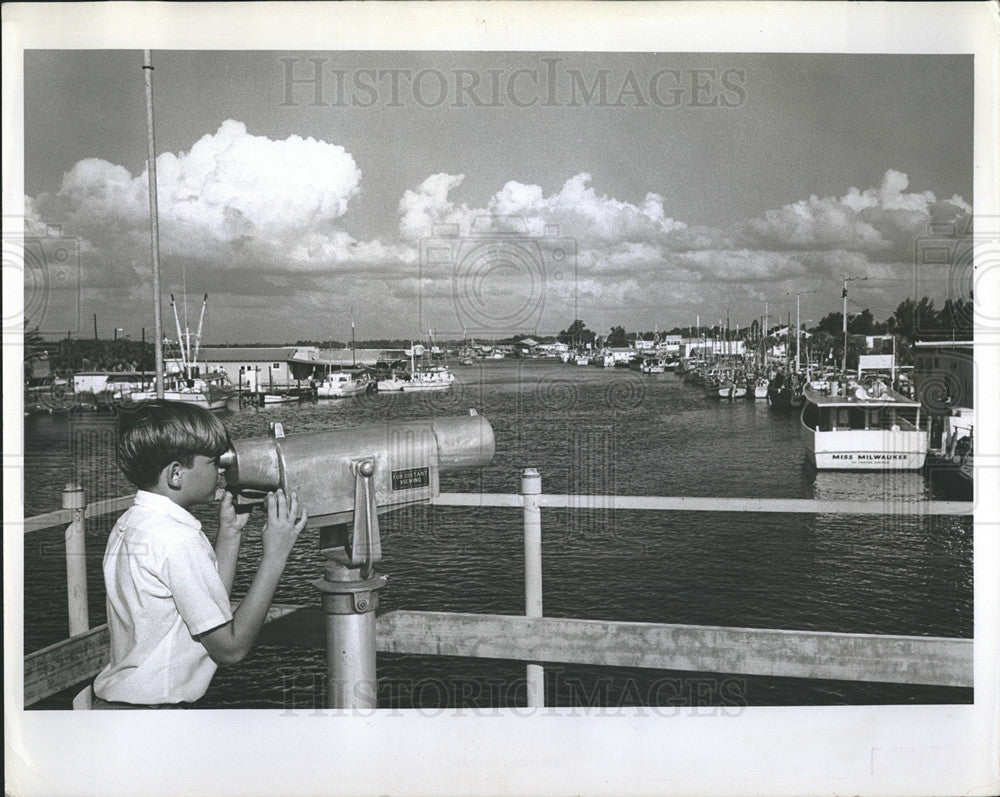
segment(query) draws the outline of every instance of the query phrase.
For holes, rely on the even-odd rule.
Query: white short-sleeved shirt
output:
[[[141,490],[136,495],[135,504],[121,516],[110,534],[103,563],[111,644],[110,664],[94,680],[95,695],[109,701],[150,704],[195,701],[204,695],[217,666],[203,645],[193,637],[231,621],[230,601],[218,572],[215,554],[197,519],[164,496]]]

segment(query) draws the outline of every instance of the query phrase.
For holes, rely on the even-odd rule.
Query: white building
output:
[[[270,387],[287,387],[309,378],[306,372],[293,373],[293,362],[319,361],[319,348],[312,346],[285,346],[281,347],[202,347],[199,352],[199,367],[202,373],[224,372],[232,383],[246,390],[254,390]]]

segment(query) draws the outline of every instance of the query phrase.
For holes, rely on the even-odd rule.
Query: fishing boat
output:
[[[933,472],[957,476],[960,483],[971,489],[974,473],[974,429],[975,425],[974,392],[974,366],[973,341],[917,341],[914,345],[914,360],[913,381],[905,380],[903,389],[913,390],[926,415],[925,427],[929,435],[929,467]],[[897,372],[895,375],[898,383],[902,375]]]
[[[803,388],[804,405],[801,417],[801,437],[810,462],[819,470],[918,470],[924,466],[928,448],[928,434],[920,429],[920,404],[894,391],[878,379],[861,382],[851,379],[842,382],[810,383]]]
[[[168,374],[165,381],[163,399],[177,401],[201,406],[211,410],[224,410],[236,390],[224,372],[218,372],[201,376],[188,377],[178,374]],[[130,393],[121,397],[124,402],[133,403],[156,398],[156,390],[144,390]]]
[[[782,409],[790,408],[792,405],[792,396],[793,392],[788,375],[782,371],[778,371],[769,381],[766,393],[767,399],[771,407]]]
[[[765,376],[752,372],[747,376],[746,385],[746,399],[754,401],[762,400],[767,400],[768,394],[768,388],[770,380]]]
[[[419,368],[412,371],[408,380],[403,381],[401,389],[405,392],[430,391],[445,390],[449,389],[455,380],[454,375],[447,366],[439,365],[433,365]]]
[[[644,358],[641,363],[639,369],[642,373],[649,374],[656,374],[663,373],[666,369],[665,361],[659,358]]]
[[[706,394],[712,398],[732,400],[738,398],[743,398],[746,394],[746,387],[742,380],[731,369],[717,369],[708,374],[703,383]]]
[[[171,294],[171,305],[176,323],[178,356],[174,361],[174,370],[164,375],[163,399],[197,405],[212,410],[225,409],[236,390],[228,376],[222,371],[202,374],[198,358],[208,294],[205,293],[197,332],[193,336],[187,326],[182,330],[175,300]],[[156,389],[143,389],[127,393],[123,392],[120,397],[125,404],[157,398]]]
[[[411,346],[409,350],[410,360],[410,369],[408,373],[399,374],[393,371],[388,378],[381,379],[376,383],[379,391],[401,391],[406,392],[441,391],[449,389],[455,380],[454,375],[446,365],[436,364],[426,364],[418,365],[415,358],[418,354],[423,355],[425,350],[423,346]]]
[[[404,386],[409,380],[409,375],[404,373],[402,374],[395,371],[391,371],[388,375],[378,379],[376,383],[377,390],[380,392],[391,392],[402,391]]]
[[[328,374],[323,381],[317,384],[316,393],[317,398],[343,398],[363,394],[370,386],[372,381],[365,376],[343,371],[336,371]]]

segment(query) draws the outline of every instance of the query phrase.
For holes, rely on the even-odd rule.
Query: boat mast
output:
[[[143,65],[146,101],[147,155],[147,167],[149,191],[151,250],[153,283],[154,317],[155,382],[157,398],[162,399],[164,395],[163,331],[161,313],[161,294],[159,260],[157,187],[153,114],[152,69],[150,50],[144,50],[144,61]]]
[[[800,318],[800,299],[801,293],[796,293],[796,352],[795,373],[798,374],[800,370],[801,335]]]
[[[785,369],[787,374],[791,372],[790,357],[790,312],[788,310],[787,315],[785,343],[786,365]]]
[[[175,300],[173,294],[171,294],[171,307],[173,311],[177,333],[182,368],[186,378],[190,379],[189,365],[185,347]]]
[[[198,355],[200,348],[200,343],[202,336],[203,324],[207,302],[208,294],[204,293],[203,302],[200,315],[198,328],[195,341],[195,348],[194,355],[191,361],[196,364]]]
[[[352,358],[352,367],[356,367],[356,355],[355,332],[354,307],[352,303],[351,310],[351,336]]]

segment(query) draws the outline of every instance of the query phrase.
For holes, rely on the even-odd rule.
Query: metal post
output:
[[[62,493],[62,508],[73,512],[73,519],[65,529],[65,542],[69,635],[74,636],[89,630],[89,613],[87,584],[84,513],[86,506],[85,494],[82,487],[74,483],[68,483]]]
[[[334,709],[377,709],[376,640],[375,610],[378,604],[379,591],[386,583],[385,576],[372,573],[369,578],[362,578],[362,567],[352,565],[345,548],[332,548],[323,551],[326,561],[324,577],[313,583],[323,594],[322,603],[326,615],[327,671],[326,707]]]
[[[541,493],[541,476],[535,468],[528,468],[523,471],[521,485],[523,500],[524,546],[525,558],[525,616],[530,617],[543,617],[543,612],[541,524],[541,514],[539,504],[539,497]],[[527,664],[527,703],[530,708],[545,707],[544,681],[544,670],[541,665]]]
[[[321,544],[326,562],[324,577],[312,583],[323,593],[322,603],[326,616],[327,664],[327,686],[326,707],[337,709],[376,709],[377,705],[375,610],[379,601],[379,590],[386,584],[386,577],[374,572],[373,566],[381,559],[381,544],[379,534],[375,489],[372,479],[376,467],[374,459],[356,461],[353,467],[356,475],[353,539],[349,541],[346,527],[327,527],[335,535],[324,546],[321,534]]]

